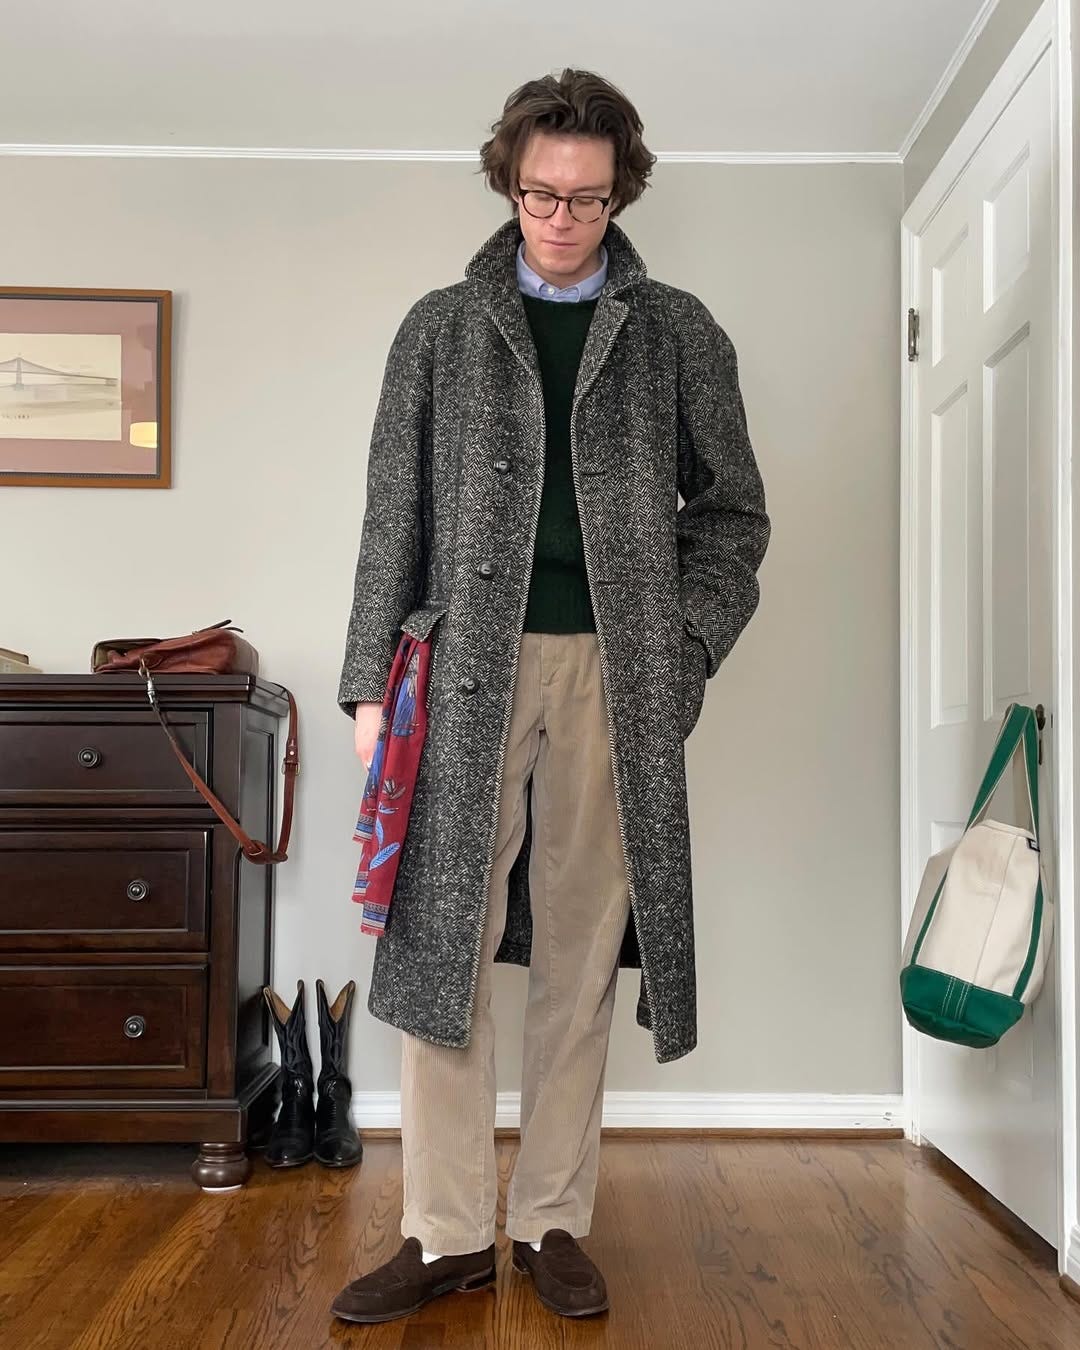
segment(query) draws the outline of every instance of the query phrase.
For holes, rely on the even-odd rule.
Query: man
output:
[[[651,1031],[657,1061],[675,1060],[696,1045],[695,967],[684,743],[699,717],[704,691],[758,605],[758,570],[771,532],[760,474],[749,442],[733,344],[698,298],[654,279],[613,217],[643,194],[652,164],[633,105],[598,75],[571,70],[525,84],[511,96],[481,155],[488,184],[511,202],[513,215],[471,259],[463,281],[428,293],[412,305],[391,346],[372,438],[365,513],[338,702],[355,723],[355,749],[367,765],[376,742],[383,692],[401,630],[432,641],[428,728],[386,928],[376,943],[368,1011],[402,1031],[403,1245],[388,1263],[348,1284],[332,1305],[336,1316],[367,1323],[403,1316],[443,1293],[494,1283],[496,1198],[494,1031],[490,1003],[492,964],[501,960],[529,967],[522,1068],[521,1140],[505,1209],[514,1269],[531,1276],[538,1298],[563,1316],[596,1314],[609,1306],[603,1275],[577,1242],[591,1230],[608,1041],[619,966],[642,969],[636,1022]]]

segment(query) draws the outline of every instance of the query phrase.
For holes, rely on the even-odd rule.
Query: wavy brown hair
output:
[[[519,163],[533,131],[608,138],[614,146],[615,173],[613,197],[608,216],[615,217],[642,195],[657,157],[648,150],[642,138],[643,124],[635,108],[620,90],[594,72],[565,68],[557,78],[551,74],[527,82],[511,93],[504,105],[502,116],[491,127],[494,135],[480,147],[481,169],[491,190],[507,198],[517,212],[510,192],[517,189]]]

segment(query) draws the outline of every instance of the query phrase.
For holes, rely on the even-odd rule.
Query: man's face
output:
[[[542,190],[565,196],[609,196],[613,190],[615,172],[614,147],[608,138],[559,133],[533,132],[522,156],[518,173],[520,188]],[[592,274],[601,265],[598,250],[616,201],[612,200],[594,223],[582,223],[570,216],[568,202],[559,202],[554,215],[542,220],[531,215],[521,203],[515,183],[510,191],[518,207],[518,218],[525,241],[525,261],[543,278],[560,287],[570,286]]]

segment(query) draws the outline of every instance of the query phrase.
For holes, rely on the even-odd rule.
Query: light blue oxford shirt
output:
[[[517,277],[520,292],[534,297],[559,302],[574,302],[593,299],[601,290],[606,281],[608,266],[608,254],[604,244],[600,245],[601,266],[598,270],[578,283],[562,288],[557,287],[546,281],[529,266],[524,260],[525,242],[522,238],[516,255]]]

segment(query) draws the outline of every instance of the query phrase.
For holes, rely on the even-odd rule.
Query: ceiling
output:
[[[142,0],[50,0],[5,5],[0,28],[0,141],[5,146],[124,146],[273,148],[282,150],[473,156],[512,89],[527,80],[569,65],[598,71],[628,94],[642,116],[649,148],[661,155],[893,158],[906,146],[949,70],[993,5],[985,0],[708,0],[550,0],[535,11],[509,0],[351,0],[187,0],[174,5]]]

